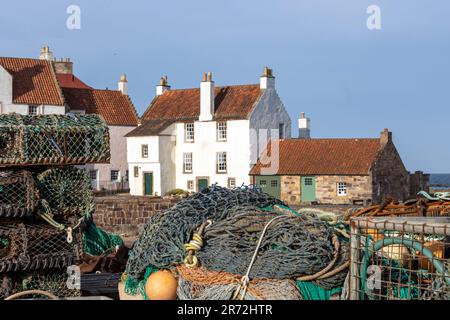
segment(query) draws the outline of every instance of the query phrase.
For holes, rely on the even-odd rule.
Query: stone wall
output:
[[[390,137],[389,137],[388,141],[378,156],[372,168],[373,186],[373,203],[380,203],[388,197],[393,197],[400,201],[407,200],[410,196],[410,192],[409,173],[406,169],[401,158]]]
[[[148,219],[154,214],[159,211],[166,210],[176,204],[180,200],[176,199],[165,199],[157,197],[140,197],[125,195],[116,195],[118,196],[96,198],[96,211],[94,215],[95,222],[97,226],[109,232],[129,237],[135,237],[141,232]]]
[[[316,197],[321,204],[352,204],[356,202],[362,202],[366,205],[372,198],[372,182],[371,178],[368,174],[367,176],[316,176]],[[341,182],[347,184],[347,196],[338,196],[337,189],[337,184]]]
[[[290,205],[300,205],[301,201],[301,176],[281,176],[281,200]]]

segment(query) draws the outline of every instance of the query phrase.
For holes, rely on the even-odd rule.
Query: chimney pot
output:
[[[273,70],[265,66],[263,76],[261,76],[260,81],[260,86],[261,90],[262,90],[275,87],[275,78],[273,75]]]
[[[384,147],[393,141],[392,136],[392,132],[389,131],[389,129],[385,128],[383,132],[381,133],[380,142],[382,147]]]
[[[310,119],[306,117],[306,116],[305,112],[302,112],[299,121],[299,139],[309,139],[311,138],[311,134]]]
[[[164,94],[164,92],[170,90],[171,87],[169,86],[168,81],[168,77],[167,75],[160,78],[160,82],[158,86],[156,88],[156,96],[159,96]]]

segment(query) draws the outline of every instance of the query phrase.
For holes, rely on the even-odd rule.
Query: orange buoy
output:
[[[146,283],[145,290],[147,296],[149,300],[176,300],[177,296],[177,292],[178,282],[174,275],[170,271],[164,270],[152,274],[148,279]]]

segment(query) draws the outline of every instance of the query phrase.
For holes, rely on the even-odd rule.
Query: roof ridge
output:
[[[215,86],[216,89],[227,88],[239,87],[248,86],[261,86],[258,84],[234,84],[236,85],[231,85]],[[171,89],[164,92],[182,91],[199,90],[200,90],[200,87],[193,87],[189,88],[183,88]]]

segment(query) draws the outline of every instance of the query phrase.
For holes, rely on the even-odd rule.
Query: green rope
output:
[[[83,243],[84,251],[88,254],[92,256],[100,256],[104,254],[108,251],[124,245],[124,243],[121,237],[117,235],[110,234],[101,229],[97,227],[93,221],[89,221],[86,225],[83,231]]]
[[[342,293],[342,287],[337,287],[333,289],[329,290],[324,289],[318,285],[313,283],[314,282],[309,282],[297,281],[297,286],[299,287],[303,300],[326,301],[331,300],[332,296]]]

